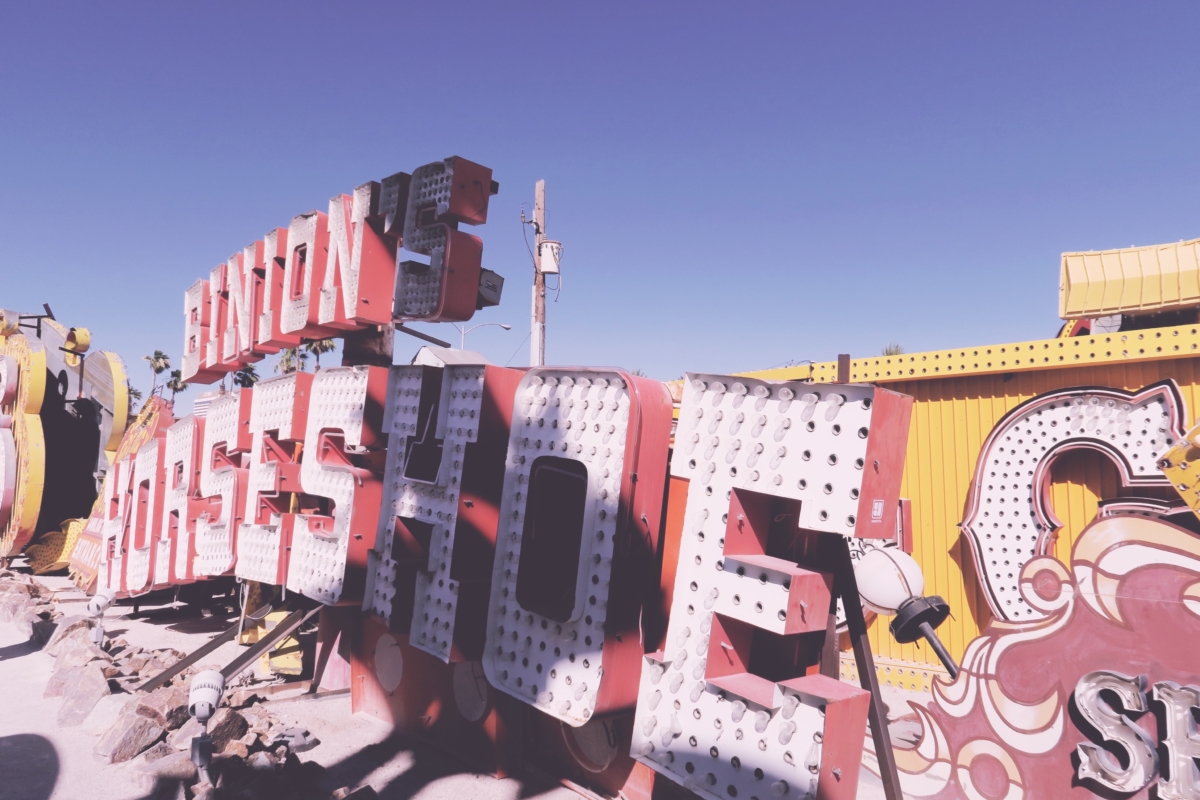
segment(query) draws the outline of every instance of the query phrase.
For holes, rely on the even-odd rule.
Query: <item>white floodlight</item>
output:
[[[190,684],[188,712],[202,724],[202,733],[192,739],[191,750],[191,760],[196,766],[202,782],[212,783],[208,771],[212,758],[212,740],[207,731],[207,724],[214,714],[220,702],[225,684],[225,678],[221,672],[214,670],[205,670],[194,675]]]

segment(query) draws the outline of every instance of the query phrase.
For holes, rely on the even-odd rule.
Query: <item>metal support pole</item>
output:
[[[202,723],[202,733],[198,736],[193,738],[191,744],[191,761],[196,765],[200,782],[213,784],[209,769],[212,763],[213,749],[212,740],[207,730],[207,721]]]
[[[903,800],[896,761],[888,728],[888,720],[879,685],[847,540],[836,534],[826,534],[834,545],[836,593],[841,597],[858,670],[860,686],[871,693],[868,717],[886,800]]]
[[[949,674],[951,681],[956,681],[960,670],[958,666],[941,641],[934,630],[928,622],[920,622],[919,629],[923,636],[930,645]]]
[[[400,332],[431,343],[437,346],[447,348],[452,348],[450,343],[429,335],[407,327],[400,323],[394,323],[394,329]]]
[[[224,643],[233,639],[245,628],[245,621],[239,621],[235,625],[213,637],[210,641],[171,666],[136,687],[133,691],[149,692],[164,685],[185,669],[214,651]],[[254,612],[247,615],[246,620],[255,625],[271,612],[272,606],[268,604]]]
[[[274,628],[263,635],[258,642],[251,646],[223,668],[220,672],[227,682],[256,661],[261,654],[273,647],[275,643],[289,636],[305,622],[320,611],[321,606],[316,606],[306,611],[298,610],[292,613]]]
[[[836,381],[840,384],[845,384],[850,383],[851,367],[851,358],[849,354],[839,354],[837,358],[837,376]]]

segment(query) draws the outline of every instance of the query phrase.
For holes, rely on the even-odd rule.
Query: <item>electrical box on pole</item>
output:
[[[552,274],[556,275],[560,274],[559,264],[561,257],[562,249],[562,245],[559,241],[545,240],[540,244],[540,249],[538,265],[538,271],[543,275],[547,275]]]

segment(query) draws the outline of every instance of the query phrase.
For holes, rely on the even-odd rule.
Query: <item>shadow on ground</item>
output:
[[[13,659],[41,650],[41,645],[32,640],[9,645],[4,647],[0,647],[0,661]]]
[[[166,607],[142,610],[135,618],[149,624],[166,627],[170,630],[191,634],[216,633],[226,630],[234,624],[238,617],[237,613],[216,613],[206,616],[197,609],[186,607]]]
[[[0,800],[50,800],[59,775],[60,765],[58,754],[49,739],[35,734],[18,734],[0,737],[0,764],[4,765],[3,776],[0,780]]]
[[[327,765],[322,784],[331,791],[344,786],[356,787],[375,770],[406,753],[410,761],[409,767],[386,783],[370,782],[382,800],[407,800],[435,781],[457,774],[472,772],[447,755],[423,742],[402,736],[394,736],[382,742],[368,745],[338,762]],[[521,798],[533,797],[559,787],[552,779],[513,779],[514,786],[519,786],[519,791],[513,796]]]
[[[154,787],[150,792],[137,800],[182,800],[187,797],[186,792],[181,781],[175,780],[167,780],[159,778]]]
[[[341,761],[326,766],[321,782],[321,788],[328,793],[345,786],[357,787],[369,776],[381,767],[397,759],[407,759],[408,765],[400,774],[386,781],[374,780],[370,782],[381,800],[408,800],[434,782],[451,776],[471,772],[448,756],[422,742],[412,740],[406,737],[393,737],[383,742],[367,745]],[[512,781],[514,798],[531,798],[557,788],[558,784],[550,780]],[[179,781],[159,779],[154,788],[138,800],[173,800],[184,796]],[[294,795],[275,795],[270,800],[288,800]],[[34,800],[46,800],[50,795],[33,795]],[[303,797],[313,797],[310,792]]]

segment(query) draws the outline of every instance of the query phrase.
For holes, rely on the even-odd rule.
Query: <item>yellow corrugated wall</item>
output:
[[[990,620],[990,612],[975,580],[970,548],[956,527],[963,519],[968,491],[982,443],[1003,415],[1026,400],[1053,390],[1083,386],[1101,386],[1132,391],[1170,377],[1178,383],[1187,404],[1187,422],[1191,424],[1200,405],[1200,359],[1179,359],[1117,365],[885,383],[886,387],[915,397],[901,496],[912,499],[914,555],[924,570],[927,594],[938,594],[949,602],[954,614],[938,631],[953,656],[960,659],[967,645]],[[1101,456],[1073,452],[1055,464],[1051,494],[1054,509],[1062,524],[1054,555],[1065,562],[1079,533],[1094,518],[1099,498],[1116,496],[1116,470]],[[938,664],[929,648],[896,644],[887,629],[887,619],[873,623],[870,636],[877,657]]]

